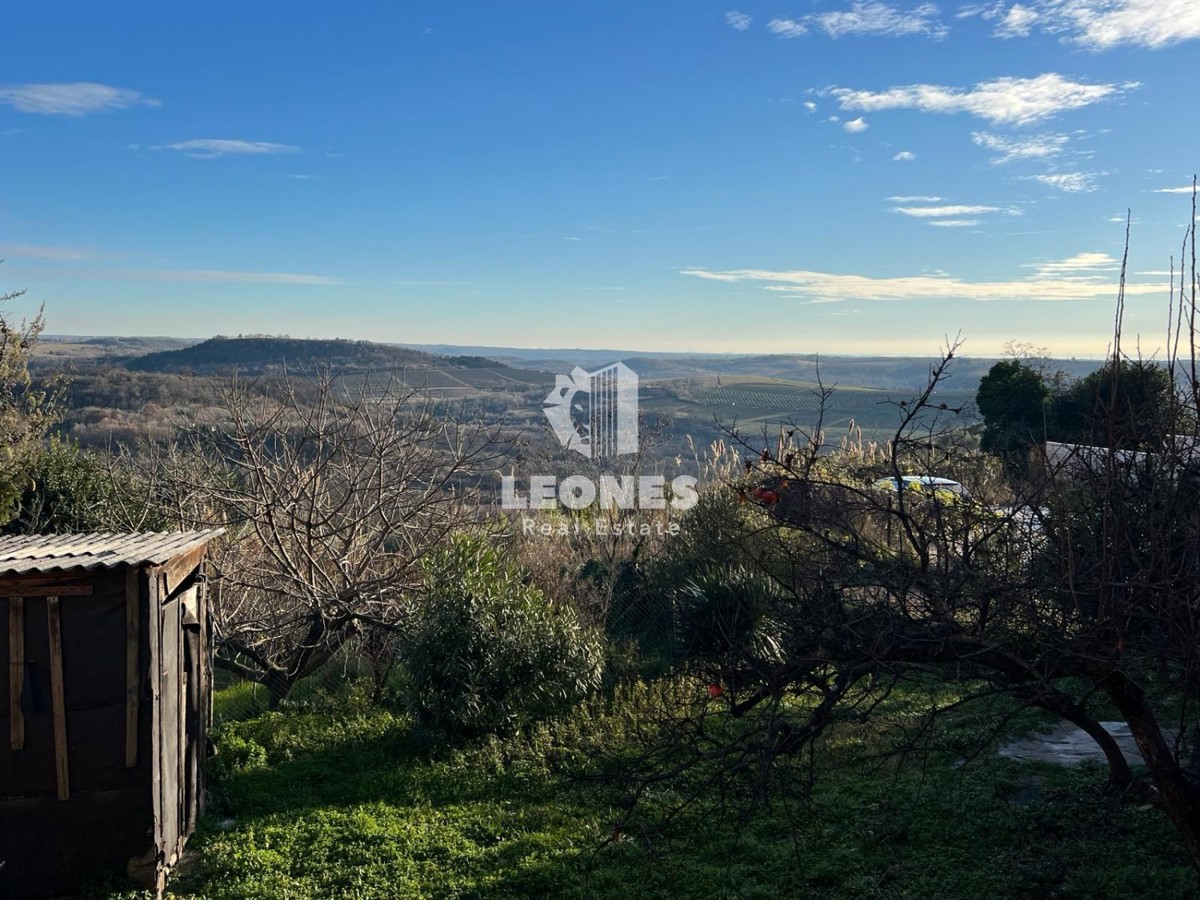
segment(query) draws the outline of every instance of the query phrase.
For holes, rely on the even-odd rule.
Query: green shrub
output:
[[[404,640],[404,660],[409,676],[411,710],[423,725],[466,735],[510,732],[530,722],[567,708],[598,687],[602,676],[602,646],[598,634],[582,625],[572,606],[551,602],[518,568],[506,562],[496,550],[477,538],[458,537],[428,560],[422,601],[414,609],[413,627]]]
[[[753,662],[776,663],[784,661],[783,627],[770,616],[779,604],[779,593],[766,578],[746,568],[726,569],[711,567],[688,581],[678,593],[685,654],[688,658],[735,663]]]
[[[210,765],[210,774],[218,780],[226,779],[240,773],[266,767],[268,763],[267,749],[253,740],[245,738],[235,733],[225,734],[218,732],[220,750]]]
[[[149,509],[147,499],[129,475],[110,466],[102,455],[82,449],[70,441],[53,438],[30,460],[24,489],[17,501],[14,518],[4,525],[4,532],[24,534],[72,533],[118,530],[160,530],[166,524],[158,514]]]
[[[616,650],[617,673],[655,679],[670,670],[688,652],[692,638],[686,616],[692,596],[687,589],[699,573],[709,572],[716,564],[732,569],[746,562],[745,551],[750,541],[745,518],[757,514],[749,504],[741,504],[733,490],[713,489],[701,493],[699,503],[682,517],[680,533],[668,540],[660,553],[636,565],[626,562],[615,581],[611,610],[607,620],[607,637]]]

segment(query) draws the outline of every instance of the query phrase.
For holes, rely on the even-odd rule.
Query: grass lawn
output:
[[[1175,833],[1157,811],[1108,797],[1101,770],[1030,766],[993,758],[956,768],[953,741],[977,732],[981,723],[966,716],[945,734],[947,751],[888,765],[852,764],[842,759],[870,744],[870,734],[849,732],[829,756],[843,761],[818,774],[811,791],[793,791],[751,808],[740,802],[689,810],[669,819],[661,812],[673,797],[665,788],[612,840],[624,811],[617,790],[576,776],[635,749],[635,717],[621,704],[600,704],[518,739],[489,739],[454,749],[414,731],[407,719],[353,695],[221,726],[209,814],[189,846],[189,861],[170,883],[171,896],[212,900],[441,897],[950,898],[1195,897],[1198,885]],[[139,895],[99,889],[92,896],[130,899]]]

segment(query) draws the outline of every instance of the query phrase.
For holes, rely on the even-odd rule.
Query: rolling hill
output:
[[[444,357],[400,347],[363,341],[337,340],[310,340],[270,337],[215,337],[190,346],[154,352],[126,360],[123,366],[135,371],[170,373],[217,374],[234,371],[249,375],[256,375],[282,368],[310,369],[327,366],[337,372],[418,368],[437,368],[449,365],[459,368],[491,367],[497,363],[476,357]]]

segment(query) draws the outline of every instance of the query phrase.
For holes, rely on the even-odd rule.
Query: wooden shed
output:
[[[203,809],[206,736],[211,717],[210,633],[203,567],[208,543],[219,530],[179,533],[101,534],[0,537],[0,677],[8,680],[0,694],[0,898],[53,896],[111,876],[131,875],[160,890]]]

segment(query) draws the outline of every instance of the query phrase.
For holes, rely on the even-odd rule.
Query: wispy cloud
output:
[[[818,107],[816,103],[812,101],[805,101],[802,106],[810,113],[815,113]]]
[[[1185,186],[1154,189],[1153,193],[1182,194],[1192,194],[1194,189],[1190,184]]]
[[[1025,137],[1003,136],[987,132],[972,132],[972,139],[975,144],[998,154],[990,160],[994,164],[1002,164],[1018,160],[1034,160],[1045,159],[1060,155],[1066,147],[1070,139],[1068,135],[1051,133]]]
[[[40,275],[54,278],[81,279],[92,281],[115,281],[192,283],[201,284],[255,284],[288,285],[337,286],[348,283],[339,278],[305,273],[296,273],[202,269],[145,269],[77,267],[41,267],[25,266],[20,270],[24,273],[35,272]]]
[[[869,112],[893,109],[913,109],[923,112],[949,114],[965,113],[996,123],[1024,125],[1050,118],[1060,113],[1114,98],[1137,87],[1137,83],[1112,83],[1088,84],[1070,80],[1056,73],[1049,73],[1030,78],[1005,77],[977,84],[968,89],[929,84],[918,84],[895,87],[882,91],[858,90],[834,86],[824,92],[837,99],[843,110]]]
[[[997,22],[993,33],[1000,38],[1025,37],[1035,28],[1047,33],[1060,36],[1064,41],[1098,51],[1124,45],[1156,49],[1200,38],[1200,7],[1191,0],[1036,0],[1008,5],[1001,0],[990,6],[969,8],[968,12]]]
[[[114,275],[131,280],[200,283],[230,283],[296,285],[313,285],[332,286],[344,284],[341,279],[313,274],[218,270],[113,270]]]
[[[14,84],[0,85],[0,104],[11,106],[19,112],[46,115],[59,115],[77,117],[93,113],[141,106],[148,107],[161,107],[160,101],[146,96],[135,90],[88,82],[68,83]]]
[[[98,253],[92,250],[80,248],[56,246],[41,246],[22,244],[0,244],[0,259],[32,259],[71,262],[98,258]]]
[[[767,26],[768,30],[781,37],[787,39],[794,39],[802,36],[808,33],[808,28],[802,22],[790,19],[776,18],[770,21]]]
[[[813,15],[807,18],[835,39],[844,36],[885,36],[892,37],[920,35],[941,39],[949,35],[949,28],[940,21],[938,7],[931,3],[923,3],[913,9],[901,9],[879,2],[853,2],[849,10],[824,12]]]
[[[1018,210],[986,205],[972,205],[951,204],[951,205],[911,207],[893,207],[893,212],[916,218],[950,218],[968,216],[974,216],[987,213],[1004,212],[1011,214],[1019,214]]]
[[[870,127],[863,117],[858,118],[848,121],[843,124],[843,129],[850,133],[860,133],[866,130]]]
[[[394,283],[401,286],[419,286],[423,287],[430,286],[469,286],[473,282],[465,281],[427,280],[401,280]]]
[[[725,22],[732,28],[738,31],[745,31],[749,28],[753,21],[752,17],[737,10],[733,10],[725,12]]]
[[[898,203],[935,203],[942,202],[943,198],[938,196],[918,195],[895,195],[887,198],[888,201]]]
[[[232,155],[264,155],[298,153],[301,148],[295,146],[270,142],[227,139],[195,139],[167,145],[167,148],[181,152],[191,157],[208,159]]]
[[[1067,259],[1027,264],[1023,267],[1034,269],[1037,277],[1065,276],[1095,280],[1103,278],[1119,270],[1120,262],[1109,254],[1104,252],[1083,252]]]
[[[975,219],[933,219],[927,223],[932,226],[951,228],[957,228],[972,227],[981,224],[981,220]]]
[[[970,281],[949,275],[923,275],[879,278],[864,275],[820,272],[804,270],[782,271],[748,269],[717,271],[699,268],[683,270],[680,274],[723,283],[756,283],[765,290],[812,303],[924,300],[1024,301],[1068,301],[1111,300],[1119,289],[1110,267],[1111,258],[1104,254],[1080,254],[1068,260],[1034,264],[1035,272],[1029,277],[1005,281]],[[1126,295],[1147,295],[1162,292],[1159,284],[1128,283]]]
[[[1026,180],[1031,180],[1057,189],[1069,193],[1086,193],[1096,190],[1096,179],[1100,173],[1080,172],[1041,174],[1026,176]]]
[[[809,14],[794,18],[772,18],[767,25],[768,30],[782,38],[793,39],[817,31],[835,39],[846,37],[890,37],[923,36],[938,40],[945,38],[951,30],[940,20],[938,7],[931,3],[922,3],[912,8],[895,7],[878,0],[855,0],[848,9]]]
[[[1003,17],[997,24],[994,30],[996,36],[1005,39],[1028,36],[1033,26],[1037,23],[1041,16],[1038,12],[1017,2],[1005,11]]]
[[[905,162],[910,161],[915,161],[918,155],[911,151],[903,150],[893,156],[893,161],[901,161]]]

